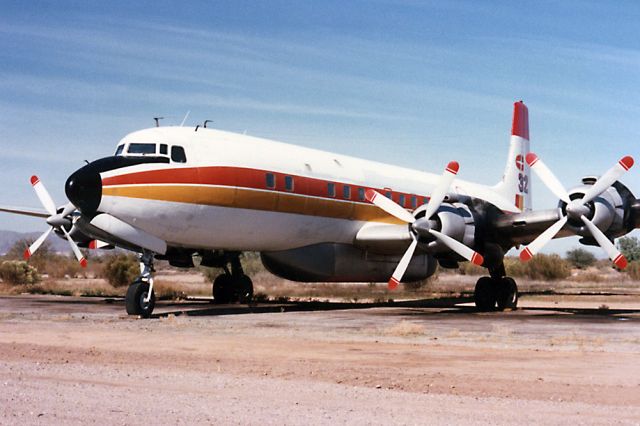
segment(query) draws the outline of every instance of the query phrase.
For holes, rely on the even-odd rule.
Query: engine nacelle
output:
[[[617,181],[616,183],[586,205],[590,212],[585,216],[589,219],[603,232],[609,236],[616,236],[628,232],[625,225],[625,211],[629,206],[629,202],[628,197],[621,195],[630,192],[621,184]],[[573,218],[569,214],[569,218],[566,226],[571,232],[591,240],[592,236],[590,232],[583,222],[577,218]],[[572,188],[569,192],[570,200],[581,199],[592,184],[598,179],[594,177],[586,177],[582,179],[582,185]],[[560,201],[558,206],[565,215],[567,205],[564,201]]]
[[[474,247],[476,242],[475,238],[476,232],[476,220],[470,207],[462,203],[456,202],[454,203],[443,203],[440,207],[435,215],[430,219],[425,218],[419,211],[416,215],[417,219],[413,227],[418,234],[421,247],[426,251],[433,254],[442,253],[451,253],[450,249],[440,241],[434,238],[428,231],[430,228],[436,230],[460,242],[469,247]]]

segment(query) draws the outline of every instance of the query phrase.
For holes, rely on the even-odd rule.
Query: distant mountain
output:
[[[35,239],[39,237],[42,232],[20,232],[0,230],[0,255],[4,255],[16,242],[22,239]],[[47,241],[51,244],[53,251],[64,253],[70,251],[69,247],[67,242],[56,235],[53,234],[48,237]]]

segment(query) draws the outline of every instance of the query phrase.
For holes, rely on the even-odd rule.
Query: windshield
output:
[[[114,155],[116,156],[121,155],[124,149],[124,144],[122,144],[118,146],[116,151]]]
[[[132,154],[156,154],[156,145],[148,143],[131,143],[128,148],[127,153]]]

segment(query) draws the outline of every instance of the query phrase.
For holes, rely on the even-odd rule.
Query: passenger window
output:
[[[417,197],[414,195],[415,196],[411,196],[411,207],[414,209],[418,208],[417,207]]]
[[[187,159],[186,158],[185,152],[183,147],[179,146],[172,146],[171,151],[171,159],[173,162],[182,163],[186,163]]]
[[[148,143],[131,143],[128,148],[127,152],[130,154],[144,154],[142,155],[151,154],[156,154],[156,145]]]
[[[343,188],[343,198],[346,199],[351,199],[351,189],[349,185],[344,185]]]
[[[392,199],[392,192],[390,191],[385,191],[385,196],[390,199]]]
[[[121,155],[124,149],[124,144],[122,144],[118,146],[116,151],[114,155],[116,156]]]
[[[423,204],[427,204],[429,200],[428,201],[428,197],[423,197]]]
[[[400,194],[399,197],[399,204],[403,207],[405,207],[405,196],[404,194]]]
[[[160,154],[167,155],[168,153],[168,148],[167,144],[160,144]]]
[[[285,190],[290,192],[294,190],[294,181],[292,176],[285,176]]]
[[[334,197],[336,196],[336,192],[335,185],[334,183],[328,183],[328,187],[327,185],[328,190],[328,194],[330,197]]]
[[[271,173],[266,173],[266,187],[269,189],[275,189],[276,185],[275,176]]]
[[[359,201],[364,201],[366,200],[365,195],[365,189],[363,188],[358,188],[358,195]]]

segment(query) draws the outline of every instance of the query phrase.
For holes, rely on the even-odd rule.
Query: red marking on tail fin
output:
[[[632,157],[630,156],[626,156],[620,160],[619,163],[627,172],[634,164],[634,161]]]
[[[37,176],[33,175],[30,179],[31,184],[34,186],[39,182],[39,178]]]
[[[525,262],[530,260],[533,256],[533,255],[531,252],[528,247],[525,247],[523,251],[521,252],[519,256],[522,261]]]
[[[455,161],[450,161],[447,166],[446,171],[454,175],[455,175],[458,173],[459,169],[459,163]]]
[[[28,247],[24,252],[23,256],[25,260],[27,260],[31,257],[31,253]]]
[[[529,140],[528,110],[525,104],[521,101],[514,103],[514,110],[512,126],[512,135],[516,135],[528,140]]]
[[[531,167],[539,160],[538,156],[534,153],[531,152],[526,155],[526,160],[527,164]]]
[[[365,192],[365,197],[367,201],[371,202],[375,199],[377,195],[376,191],[375,191],[371,189],[367,189]]]
[[[388,284],[388,288],[391,290],[393,290],[397,288],[399,284],[399,281],[392,277],[389,281]]]
[[[616,266],[620,269],[625,269],[628,263],[626,258],[621,254],[619,254],[613,261]]]
[[[475,251],[471,259],[471,262],[476,265],[480,266],[483,264],[484,260],[483,256],[476,252]]]
[[[80,261],[79,261],[82,268],[86,268],[87,266],[87,260],[85,258],[81,258]]]

